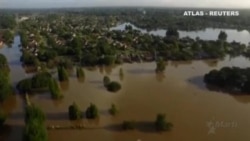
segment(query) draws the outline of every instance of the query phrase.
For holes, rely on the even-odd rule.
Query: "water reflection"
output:
[[[194,76],[196,77],[189,78],[187,81],[192,84],[203,90],[207,89],[206,88],[206,86],[203,80],[203,76]]]
[[[20,66],[20,61],[18,60],[11,60],[8,62],[10,66]]]
[[[106,66],[105,65],[104,70],[107,75],[110,75],[111,74],[114,67],[115,66]]]
[[[16,95],[13,95],[11,96],[2,103],[1,104],[1,109],[3,109],[6,114],[10,114],[14,111],[17,106],[17,102]]]
[[[55,112],[51,113],[46,113],[46,119],[49,120],[61,120],[66,121],[64,120],[69,120],[69,117],[67,112]]]
[[[214,59],[215,60],[210,59],[212,60],[203,60],[203,61],[207,66],[212,67],[216,67],[218,64],[218,60]]]
[[[170,61],[170,65],[175,67],[178,68],[178,66],[187,65],[193,64],[192,63],[192,61],[188,60],[190,61]]]
[[[162,82],[165,78],[165,74],[163,73],[156,73],[155,76],[156,76],[156,80],[159,82]]]
[[[120,73],[119,77],[120,81],[123,81],[124,79],[124,75],[121,75]]]
[[[128,70],[129,73],[134,74],[143,74],[141,75],[146,74],[151,74],[155,73],[155,70],[151,69],[138,68],[136,69],[132,69]]]
[[[62,81],[64,82],[59,82],[60,86],[60,87],[63,91],[67,91],[69,89],[70,85],[69,81]]]
[[[83,78],[77,78],[78,82],[80,83],[84,83],[85,81],[85,77],[81,77]]]
[[[100,66],[99,69],[100,74],[104,74],[104,66]]]
[[[153,121],[135,121],[135,129],[133,130],[136,130],[140,132],[147,133],[145,134],[153,133],[158,134],[160,133],[155,130],[155,125]],[[104,128],[110,131],[119,132],[124,132],[124,129],[122,127],[122,121],[121,123],[110,125],[109,125],[105,127]]]
[[[250,102],[250,95],[236,95],[234,96],[235,95],[231,96],[237,101],[240,103],[249,104]]]
[[[98,128],[100,123],[100,116],[99,118],[93,119],[88,119],[84,120],[86,121],[85,125],[86,123],[86,127],[90,128],[93,127],[91,128],[96,127]]]
[[[91,71],[96,71],[98,67],[94,66],[92,67],[86,67],[86,70]]]
[[[59,99],[57,100],[52,100],[55,107],[59,107],[62,103],[63,105],[63,99]],[[51,98],[50,97],[50,99],[51,99]]]

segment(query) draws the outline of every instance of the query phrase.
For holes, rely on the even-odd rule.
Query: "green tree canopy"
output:
[[[158,114],[156,118],[155,125],[157,131],[167,131],[171,129],[173,125],[172,124],[172,123],[166,121],[166,119],[165,114]]]
[[[166,67],[165,68],[165,63],[163,59],[161,58],[157,60],[156,65],[156,70],[154,71],[159,72],[163,72],[164,71]]]
[[[113,65],[115,62],[115,57],[110,55],[106,55],[102,58],[101,58],[99,62],[100,62],[100,64],[104,65],[109,66]]]
[[[233,92],[232,94],[238,93],[239,92],[243,92],[249,94],[250,92],[249,84],[250,80],[250,68],[229,67],[224,67],[219,70],[212,70],[208,73],[204,75],[204,82],[207,84],[212,85],[218,87],[218,88],[229,92]]]
[[[0,23],[0,29],[13,29],[15,27],[16,23],[15,19],[15,15],[9,14],[0,14],[0,20],[1,18]]]
[[[87,109],[85,113],[87,118],[90,119],[95,119],[99,117],[99,112],[97,107],[95,107],[97,106],[91,103],[89,107]]]
[[[120,90],[122,86],[121,85],[119,82],[113,81],[109,83],[106,87],[108,91],[112,92],[116,92]]]
[[[12,91],[13,93],[12,88],[9,82],[9,78],[8,74],[7,76],[5,72],[1,71],[0,72],[0,102],[2,102],[8,98],[12,93]]]
[[[85,74],[82,68],[81,67],[77,67],[76,70],[76,74],[77,78],[84,78],[85,76]]]
[[[68,75],[68,73],[66,69],[62,66],[58,66],[58,77],[59,81],[68,81],[69,80]]]
[[[169,27],[167,30],[166,35],[167,38],[174,38],[178,39],[179,37],[179,33],[177,29],[173,27]]]
[[[3,33],[2,37],[4,41],[4,42],[8,44],[13,42],[14,36],[12,32],[10,31],[12,30],[5,30]]]
[[[69,106],[68,111],[70,121],[71,120],[75,120],[83,118],[82,117],[82,113],[77,104],[74,102],[73,104]]]
[[[45,117],[45,115],[42,110],[33,104],[28,104],[28,102],[25,108],[25,123],[26,123],[23,134],[23,141],[47,141],[48,139],[47,131],[44,125]]]
[[[38,66],[39,65],[39,61],[38,58],[35,57],[35,56],[28,52],[24,51],[23,52],[21,58],[20,56],[20,60],[24,65],[33,66]]]
[[[80,48],[80,50],[83,46],[83,43],[80,37],[76,36],[78,37],[73,38],[73,40],[71,42],[71,47],[75,48],[73,49]]]
[[[8,75],[9,71],[9,67],[8,64],[6,57],[2,54],[0,54],[0,71],[6,72]]]
[[[218,40],[226,41],[227,39],[227,33],[224,31],[220,31],[219,35],[218,36]]]
[[[63,98],[63,96],[58,85],[57,81],[53,78],[51,78],[50,81],[49,85],[49,89],[51,94],[52,99],[59,99]]]
[[[20,81],[19,81],[16,87],[20,93],[24,94],[25,93],[30,93],[32,90],[32,82],[30,78],[26,78],[28,79],[24,79]]]
[[[52,78],[51,74],[45,71],[46,72],[40,72],[35,75],[31,78],[32,86],[33,89],[45,88],[49,88],[50,80]]]
[[[115,115],[117,114],[118,110],[115,104],[112,104],[109,110],[109,113],[114,116]]]
[[[45,120],[45,115],[42,110],[38,107],[32,104],[33,105],[27,105],[25,108],[25,122],[27,123],[34,120],[35,118],[36,122],[41,123],[43,123]]]
[[[35,119],[34,119],[30,121],[26,124],[26,125],[24,129],[23,136],[23,141],[47,141],[48,139],[47,131],[44,125],[43,126],[40,122]]]

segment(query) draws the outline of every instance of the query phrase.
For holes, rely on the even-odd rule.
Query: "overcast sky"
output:
[[[92,6],[90,7],[99,6],[150,6],[171,7],[202,7],[229,8],[250,8],[250,0],[0,0],[0,8],[41,8],[62,7],[87,7]]]

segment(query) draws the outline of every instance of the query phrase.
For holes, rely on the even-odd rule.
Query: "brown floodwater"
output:
[[[43,109],[47,116],[46,125],[62,125],[60,126],[82,123],[92,129],[80,130],[48,130],[49,141],[80,141],[84,140],[91,141],[181,141],[220,141],[224,140],[229,141],[245,141],[250,139],[250,96],[246,95],[234,96],[225,93],[212,91],[208,90],[203,82],[202,77],[204,74],[213,69],[218,69],[224,66],[229,66],[250,67],[250,61],[243,57],[231,58],[227,57],[223,60],[215,60],[178,62],[168,61],[164,74],[154,74],[155,63],[143,63],[125,64],[121,66],[111,67],[88,68],[84,69],[85,73],[85,79],[80,81],[72,74],[69,82],[60,84],[64,98],[59,101],[53,101],[47,93],[41,94],[31,97],[31,101]],[[6,112],[10,113],[4,132],[2,130],[0,140],[13,141],[21,140],[22,130],[24,125],[23,118],[23,102],[20,96],[16,95],[7,100],[2,106]],[[100,112],[100,118],[95,121],[90,121],[83,119],[82,121],[74,122],[69,121],[67,114],[68,106],[75,101],[84,112],[90,103],[96,104]],[[14,84],[21,79],[29,76],[22,68],[19,61],[20,53],[15,44],[12,48],[4,48],[0,50],[7,56],[11,69],[11,82]],[[174,127],[170,132],[156,133],[153,129],[153,123],[158,113],[165,113],[167,120],[173,123]],[[102,79],[106,74],[113,80],[119,81],[122,85],[122,89],[116,93],[107,92],[103,86]],[[120,126],[124,120],[133,120],[137,122],[137,129],[133,131],[121,131]],[[117,116],[113,117],[108,114],[108,110],[112,103],[116,104],[119,110]],[[124,76],[121,80],[119,73],[119,68],[123,68]],[[213,128],[207,125],[212,122]]]

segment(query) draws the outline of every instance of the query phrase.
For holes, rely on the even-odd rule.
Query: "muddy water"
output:
[[[202,81],[202,75],[213,69],[218,69],[224,66],[231,66],[250,67],[250,61],[242,57],[233,58],[231,59],[227,57],[223,60],[217,62],[213,60],[185,62],[168,62],[165,73],[161,75],[154,74],[155,63],[127,64],[113,68],[107,68],[85,69],[85,73],[86,77],[84,83],[78,81],[73,73],[68,84],[62,84],[62,90],[64,95],[64,99],[60,101],[52,101],[49,94],[42,94],[32,97],[31,100],[45,111],[47,118],[46,125],[71,125],[76,123],[68,121],[67,112],[68,106],[74,102],[76,102],[82,110],[85,110],[90,103],[96,104],[99,108],[100,112],[100,119],[92,122],[85,119],[79,122],[94,129],[82,130],[49,130],[49,141],[80,141],[84,140],[93,141],[136,141],[140,139],[142,141],[207,141],[220,141],[224,140],[231,141],[244,141],[250,139],[249,128],[250,130],[250,96],[232,96],[224,93],[209,91]],[[4,140],[13,141],[20,140],[23,122],[23,104],[18,95],[14,100],[7,103],[5,107],[11,109],[11,114],[6,124],[9,125],[4,134]],[[152,126],[157,113],[165,113],[168,121],[172,122],[174,126],[172,131],[164,133],[155,133]],[[122,86],[122,90],[116,93],[107,92],[102,85],[102,80],[104,75],[109,75],[112,80],[116,80],[121,82]],[[119,127],[123,120],[134,120],[138,122],[138,130],[125,132],[121,131]],[[11,64],[11,69],[12,81],[13,83],[20,78],[26,76],[22,70],[20,65]],[[119,109],[119,114],[115,117],[111,117],[108,113],[108,109],[113,102]],[[119,70],[122,67],[124,71],[124,79],[120,80]],[[214,128],[209,128],[207,123],[212,123]],[[11,61],[11,56],[7,58]]]
[[[76,78],[72,78],[69,83],[68,90],[63,91],[65,98],[60,102],[55,102],[51,101],[48,95],[41,95],[31,99],[46,111],[48,116],[48,120],[47,124],[52,125],[69,125],[74,123],[69,122],[67,118],[67,107],[74,101],[84,110],[91,102],[96,104],[100,108],[101,114],[99,121],[93,123],[83,120],[82,122],[88,126],[93,127],[101,127],[101,129],[78,131],[63,130],[61,131],[50,131],[49,136],[51,141],[58,140],[70,140],[79,141],[83,139],[101,141],[126,141],[130,140],[135,141],[139,139],[147,141],[164,140],[178,141],[183,140],[195,141],[204,140],[240,140],[250,139],[248,132],[250,126],[248,118],[250,116],[249,111],[250,106],[248,103],[250,100],[250,96],[242,96],[234,97],[226,94],[215,92],[211,92],[207,90],[202,82],[201,76],[208,71],[214,68],[219,68],[223,66],[237,66],[246,67],[250,65],[246,59],[239,57],[231,60],[227,58],[223,61],[217,63],[212,61],[176,62],[169,62],[164,77],[154,74],[155,63],[133,64],[126,64],[122,66],[125,72],[125,78],[121,81],[123,88],[121,91],[115,94],[111,93],[105,91],[102,85],[102,78],[106,73],[110,73],[111,79],[119,81],[119,66],[111,71],[107,68],[98,69],[94,71],[85,70],[86,74],[86,78],[84,83],[79,83]],[[151,129],[152,121],[154,120],[157,113],[166,113],[167,119],[174,124],[173,132],[158,134]],[[118,127],[123,120],[134,120],[139,122],[138,126],[138,130],[130,132],[121,132]],[[209,129],[206,123],[210,121],[215,122],[224,122],[224,124],[237,124],[235,125],[227,125],[230,127],[220,127],[219,124],[214,134],[208,134]],[[120,111],[117,117],[112,117],[107,114],[107,110],[113,102],[119,107]],[[211,64],[215,67],[210,68]]]

